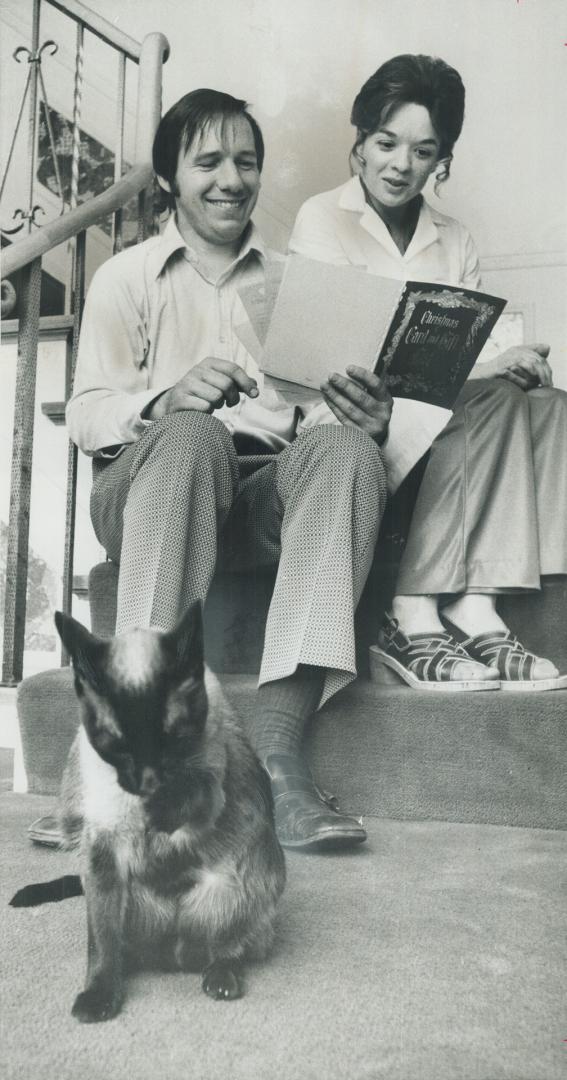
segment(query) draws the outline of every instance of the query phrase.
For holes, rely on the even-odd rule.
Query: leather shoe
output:
[[[274,753],[263,758],[262,764],[270,779],[274,803],[276,832],[281,845],[286,848],[319,850],[351,846],[366,841],[367,835],[361,823],[357,818],[340,813],[336,799],[317,788],[309,770],[302,760],[294,754]]]
[[[57,848],[63,845],[63,836],[60,825],[59,819],[53,815],[47,815],[37,819],[27,828],[28,838],[35,843]]]

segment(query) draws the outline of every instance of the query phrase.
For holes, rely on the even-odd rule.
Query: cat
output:
[[[172,632],[137,629],[108,640],[97,638],[72,617],[56,612],[56,626],[72,661],[82,724],[71,750],[62,785],[62,828],[68,846],[80,846],[88,928],[88,957],[85,989],[76,997],[71,1013],[81,1022],[99,1022],[115,1017],[124,1002],[126,971],[132,966],[162,966],[170,970],[202,971],[202,989],[214,999],[234,999],[243,993],[243,961],[265,958],[273,942],[276,906],[285,884],[285,861],[274,827],[272,799],[268,776],[226,707],[209,709],[204,677],[202,610],[197,602]]]

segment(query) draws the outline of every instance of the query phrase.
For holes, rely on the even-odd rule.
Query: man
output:
[[[304,430],[295,411],[262,387],[262,376],[235,331],[246,319],[237,288],[261,280],[269,255],[250,219],[258,196],[264,150],[261,132],[243,101],[213,90],[197,90],[181,98],[161,120],[154,142],[153,161],[158,180],[174,212],[163,233],[108,260],[94,276],[85,307],[74,392],[66,413],[70,437],[95,460],[91,509],[96,534],[111,558],[119,563],[117,633],[136,625],[171,628],[191,601],[206,597],[220,549],[246,556],[250,565],[280,562],[267,622],[257,707],[256,748],[273,784],[278,834],[283,845],[304,848],[359,843],[367,835],[358,821],[335,810],[318,792],[300,753],[305,720],[331,695],[355,677],[353,615],[369,569],[386,495],[385,473],[379,448],[387,433],[392,401],[377,376],[354,368],[350,378],[333,375],[324,393],[339,422]]]

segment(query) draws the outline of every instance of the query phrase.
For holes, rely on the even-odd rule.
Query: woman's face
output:
[[[385,208],[394,209],[408,204],[422,189],[438,162],[440,142],[432,125],[428,110],[422,105],[409,103],[398,107],[378,129],[367,137],[357,150],[357,156],[361,166],[359,174],[372,200]]]

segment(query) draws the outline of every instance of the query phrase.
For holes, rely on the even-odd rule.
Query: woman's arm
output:
[[[330,209],[320,203],[320,197],[316,196],[306,201],[299,211],[291,235],[288,248],[289,252],[334,265],[350,265],[350,261],[340,241],[338,225]]]
[[[492,334],[481,355],[486,358],[476,363],[470,374],[469,379],[502,377],[507,379],[523,390],[528,390],[540,385],[548,386],[553,384],[552,371],[547,359],[550,349],[549,345],[542,343],[532,343],[509,348],[504,351],[499,351],[497,340]],[[460,284],[467,288],[482,291],[482,284],[478,254],[471,236],[465,231],[463,258],[463,270]]]

